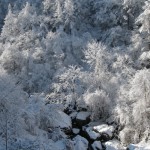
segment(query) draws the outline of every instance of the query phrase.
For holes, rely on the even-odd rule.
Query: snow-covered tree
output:
[[[140,32],[140,34],[141,32],[144,37],[146,36],[147,37],[150,32],[150,20],[149,22],[150,14],[150,1],[146,1],[144,7],[143,6],[143,11],[139,16],[137,19],[136,23],[138,24],[139,23],[143,24],[142,25],[139,30]]]
[[[86,104],[90,109],[90,110],[92,113],[92,119],[95,120],[102,119],[106,119],[110,116],[111,112],[110,108],[111,104],[109,96],[103,91],[102,90],[100,91],[96,90],[98,91],[96,91],[93,93],[85,93],[84,100]]]
[[[150,125],[149,127],[150,121],[149,123],[150,119],[149,117],[150,113],[150,100],[149,102],[150,96],[150,76],[150,71],[146,69],[140,71],[135,74],[134,78],[131,83],[130,95],[129,95],[131,100],[134,102],[133,105],[133,114],[132,114],[134,119],[134,123],[136,127],[136,132],[138,132],[139,138],[145,138],[145,140],[147,139],[149,135],[148,135],[150,131]],[[139,140],[138,138],[137,140]]]
[[[92,70],[94,70],[95,79],[98,81],[97,84],[98,87],[103,89],[104,87],[104,90],[107,86],[107,84],[111,76],[110,72],[109,72],[111,59],[110,55],[106,46],[101,43],[95,42],[97,41],[94,41],[90,42],[87,46],[87,50],[85,52],[85,57],[87,61],[87,62],[92,68]]]
[[[141,50],[140,48],[141,56],[139,57],[139,61],[142,67],[144,67],[149,68],[150,64],[149,63],[150,59],[149,55],[150,45],[150,35],[149,37],[150,31],[150,20],[149,22],[150,18],[150,1],[146,1],[144,6],[143,7],[143,11],[138,17],[136,20],[136,25],[139,26],[139,34],[141,37]]]
[[[24,87],[24,89],[30,93],[32,88],[33,91],[38,91],[37,90],[40,86],[43,87],[43,85],[42,80],[47,82],[46,80],[47,78],[50,74],[50,69],[52,68],[53,64],[49,65],[47,61],[54,61],[50,59],[52,58],[46,58],[46,54],[48,54],[48,52],[46,52],[44,39],[41,39],[41,36],[45,36],[46,32],[46,27],[41,23],[39,18],[34,11],[34,7],[30,6],[30,5],[28,2],[25,7],[18,13],[15,14],[15,18],[11,17],[11,19],[7,18],[9,16],[12,14],[11,10],[10,10],[8,15],[6,18],[7,21],[5,23],[2,33],[1,37],[3,40],[5,39],[10,42],[6,43],[3,43],[3,47],[2,54],[0,59],[1,63],[6,70],[10,73],[16,74],[18,78],[19,82],[21,80]],[[10,21],[14,22],[14,26],[9,25],[9,21]],[[11,33],[9,32],[12,27]],[[17,33],[16,31],[15,29],[17,29]],[[37,71],[41,70],[41,72]]]
[[[22,90],[19,83],[16,83],[15,79],[6,73],[2,67],[1,66],[0,79],[0,96],[1,94],[0,103],[0,116],[1,120],[0,125],[0,134],[2,135],[6,150],[7,149],[9,149],[12,143],[18,136],[19,132],[18,133],[18,128],[20,128],[19,123],[19,116],[23,107],[25,98],[26,97],[24,92]]]
[[[125,128],[120,132],[120,137],[121,141],[125,144],[129,144],[130,142],[134,142],[136,143],[141,141],[142,140],[146,141],[147,139],[148,141],[149,133],[149,105],[150,107],[149,100],[149,80],[150,82],[149,75],[150,73],[148,69],[144,69],[137,72],[136,73],[130,81],[130,84],[127,84],[121,87],[120,90],[118,98],[118,103],[116,109],[120,124]]]
[[[12,13],[11,7],[9,7],[7,16],[5,18],[4,24],[5,24],[2,29],[2,33],[0,34],[4,37],[7,37],[11,35],[11,36],[15,36],[17,33],[18,32],[17,29],[15,22],[15,19],[16,15]]]
[[[85,58],[87,59],[87,63],[91,65],[91,68],[92,66],[96,75],[99,75],[99,73],[107,70],[108,69],[107,60],[109,56],[109,54],[107,50],[107,47],[101,43],[99,43],[95,41],[94,41],[90,43],[89,43],[87,47],[87,50],[85,52]]]
[[[56,82],[52,84],[51,91],[51,92],[48,96],[51,104],[52,101],[57,101],[59,103],[63,103],[67,109],[68,105],[70,108],[71,109],[77,109],[77,102],[83,91],[83,89],[81,81],[82,77],[82,73],[80,69],[75,66],[70,66],[69,68],[62,70],[64,71],[59,70],[62,72],[57,72],[57,73],[55,76],[55,80]],[[58,74],[58,73],[62,73],[60,74],[62,75]]]
[[[145,0],[123,0],[123,15],[124,23],[127,25],[128,29],[133,29],[134,27],[134,23],[136,18],[139,14],[141,11],[141,7],[144,3]]]
[[[148,51],[150,48],[149,44],[150,40],[150,35],[149,37],[150,31],[150,20],[149,22],[150,18],[150,1],[146,1],[144,6],[143,7],[143,11],[138,17],[136,21],[137,26],[138,25],[141,24],[141,28],[140,26],[139,31],[140,32],[142,37],[144,39],[144,43],[148,46],[145,48],[145,51]]]
[[[5,146],[12,146],[8,149],[27,149],[25,144],[29,146],[28,149],[58,149],[54,146],[57,142],[53,139],[59,139],[65,138],[59,128],[52,130],[57,134],[48,133],[49,127],[53,127],[59,125],[54,121],[63,123],[62,116],[64,108],[58,108],[61,102],[69,111],[80,110],[85,110],[92,111],[92,119],[97,120],[103,118],[104,120],[108,117],[113,114],[116,121],[122,130],[119,135],[122,142],[126,144],[132,142],[138,142],[143,139],[147,140],[149,136],[149,98],[149,88],[150,74],[148,68],[150,68],[149,36],[150,32],[150,26],[149,22],[150,12],[150,0],[65,0],[0,0],[0,26],[2,26],[0,38],[0,98],[0,117],[3,118],[0,124],[0,146],[2,138],[5,142]],[[28,100],[22,93],[22,89],[28,93],[30,97]],[[42,91],[47,96],[48,100],[47,102],[44,97],[39,96]],[[34,92],[39,93],[37,97],[32,96]],[[69,140],[65,147],[71,145]],[[26,100],[24,104],[23,98]]]
[[[120,11],[119,14],[117,10],[120,10],[121,6],[121,1],[115,0],[110,0],[106,1],[104,0],[98,1],[100,0],[95,1],[91,0],[92,5],[93,3],[93,9],[92,7],[93,12],[94,12],[92,16],[94,19],[94,24],[97,24],[95,25],[100,27],[100,28],[105,30],[111,27],[116,26],[119,22],[120,20],[121,22],[120,15]]]

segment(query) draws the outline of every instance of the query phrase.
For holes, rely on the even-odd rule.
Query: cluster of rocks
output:
[[[101,122],[91,122],[90,117],[91,117],[91,113],[86,111],[82,111],[78,112],[74,112],[68,115],[71,117],[72,123],[72,130],[74,137],[75,135],[75,139],[77,138],[82,139],[82,145],[80,142],[81,147],[78,147],[78,150],[104,150],[102,149],[111,150],[122,150],[126,149],[120,144],[120,142],[115,139],[113,139],[114,137],[115,130],[115,126],[106,124]],[[84,149],[83,147],[84,144]],[[73,139],[74,141],[74,138]]]
[[[63,115],[61,115],[61,120],[67,120],[68,124],[68,126],[62,127],[60,127],[61,130],[60,137],[51,137],[55,142],[55,138],[57,142],[56,143],[60,145],[66,145],[66,141],[65,139],[65,144],[61,144],[64,143],[64,137],[68,140],[67,142],[67,146],[69,150],[127,150],[125,149],[132,150],[138,150],[138,145],[135,145],[131,144],[127,147],[124,147],[116,137],[117,125],[114,123],[110,121],[109,121],[106,123],[100,121],[98,122],[92,122],[90,118],[91,117],[91,113],[86,111],[76,111]],[[65,148],[64,146],[60,146],[63,148],[59,150],[64,150]],[[149,150],[147,149],[140,149],[143,150]],[[57,134],[58,136],[58,131],[55,135]],[[61,137],[62,135],[63,137],[63,138]],[[64,113],[63,111],[62,114]]]

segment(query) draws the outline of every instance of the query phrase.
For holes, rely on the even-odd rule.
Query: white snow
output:
[[[142,144],[130,144],[128,147],[129,150],[150,150],[150,143],[146,143]]]
[[[101,143],[97,140],[106,141],[106,150],[124,150],[119,141],[115,140],[107,141],[112,138],[117,125],[121,127],[125,125],[123,129],[118,136],[121,143],[127,144],[147,138],[150,139],[149,131],[150,99],[150,37],[149,39],[150,27],[149,19],[150,13],[150,0],[89,0],[57,0],[57,3],[53,3],[54,0],[0,0],[0,150],[16,150],[20,149],[25,150],[64,150],[68,149],[73,150],[83,150],[88,149],[88,141],[79,135],[82,129],[92,145],[93,149],[100,149]],[[150,150],[150,144],[131,144],[128,146],[129,150]],[[100,119],[106,122],[96,123],[90,123],[90,121],[96,121]],[[67,109],[70,116],[63,112]],[[132,120],[132,124],[128,125],[128,120]],[[114,118],[118,120],[115,126]],[[73,142],[72,140],[73,135],[76,135]],[[6,148],[6,142],[8,142],[8,148]],[[72,123],[75,128],[72,129]],[[142,136],[140,131],[143,131]],[[140,137],[135,135],[141,135]]]
[[[109,126],[106,124],[101,124],[103,125],[94,126],[93,129],[100,133],[104,133],[110,136],[111,138],[115,129],[113,126]]]
[[[73,128],[72,130],[74,134],[78,134],[80,131],[81,130],[77,128]]]
[[[57,141],[55,144],[58,150],[65,150],[65,148],[66,148],[63,140],[59,140],[61,141]]]
[[[95,130],[94,132],[92,127],[89,127],[85,129],[85,131],[88,135],[90,138],[90,139],[95,140],[99,137],[100,137],[100,134],[95,132]]]
[[[126,148],[121,145],[119,141],[115,140],[111,140],[105,143],[106,149],[107,150],[125,150]]]
[[[56,124],[55,125],[61,128],[71,128],[72,126],[71,119],[68,115],[61,111],[57,111],[58,115],[58,118],[55,118],[54,122],[55,120]]]
[[[96,141],[91,145],[93,149],[94,150],[102,150],[102,146],[100,141]]]
[[[66,149],[70,150],[74,150],[74,146],[73,143],[74,145],[73,141],[67,139],[63,139],[58,141],[55,143],[55,144],[58,150],[68,150]],[[55,149],[54,148],[54,150],[55,150]]]
[[[81,120],[87,120],[87,118],[89,118],[91,114],[90,112],[86,112],[82,111],[83,112],[79,112],[77,115],[76,119]]]
[[[45,99],[42,97],[38,95],[34,95],[29,98],[26,108],[27,112],[28,113],[32,114],[36,119],[39,115],[40,116],[40,120],[43,120],[39,123],[41,123],[42,128],[47,129],[45,128],[52,127],[68,128],[68,129],[72,128],[71,118],[60,109],[61,105],[57,105],[53,104],[45,105]]]
[[[84,138],[79,135],[78,135],[72,140],[74,140],[75,150],[87,150],[88,148],[88,141]]]
[[[149,51],[147,52],[143,52],[139,59],[142,60],[148,60],[150,57],[150,52]]]

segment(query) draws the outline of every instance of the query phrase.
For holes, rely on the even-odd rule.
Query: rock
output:
[[[68,129],[72,128],[71,118],[66,114],[65,113],[61,111],[57,111],[58,115],[56,116],[58,117],[53,119],[53,124],[55,124],[55,127],[60,127],[62,129]]]
[[[89,127],[85,129],[85,132],[89,139],[92,140],[98,140],[96,139],[100,138],[100,134],[95,132],[94,130],[93,132],[93,127]]]
[[[87,111],[88,110],[88,106],[86,104],[84,100],[83,102],[83,96],[81,96],[78,100],[77,103],[77,111],[80,111],[78,112],[83,111]],[[81,93],[81,88],[80,91]],[[82,93],[80,94],[82,95]]]
[[[102,145],[100,141],[96,141],[91,145],[92,149],[93,150],[102,150]]]
[[[74,134],[79,134],[80,130],[81,129],[75,128],[73,128],[72,131]]]
[[[65,144],[63,140],[60,140],[55,143],[55,144],[57,148],[57,149],[62,150],[66,149],[66,148]]]
[[[72,123],[73,128],[77,128],[76,119],[77,113],[79,112],[72,112],[69,116],[71,117]]]
[[[64,138],[67,138],[67,135],[59,128],[51,128],[53,129],[49,129],[47,134],[48,138],[49,139],[50,139],[56,142],[57,141]]]
[[[66,102],[64,112],[69,115],[73,112],[74,112],[74,108],[72,108],[76,105],[72,104],[69,104],[69,106]]]
[[[82,111],[83,112],[79,112],[76,117],[76,122],[79,127],[81,127],[89,123],[90,121],[90,117],[91,113],[90,112],[86,112]]]
[[[102,133],[99,139],[101,142],[106,142],[110,140],[112,139],[109,137],[110,136],[104,133]]]
[[[125,150],[126,148],[121,145],[119,141],[115,140],[112,140],[105,143],[106,150]]]
[[[64,129],[66,131],[71,131],[72,127],[72,124],[70,116],[69,116],[62,111],[61,110],[53,109],[54,110],[49,110],[49,108],[45,107],[45,109],[43,109],[40,113],[40,124],[39,128],[44,130],[46,131],[50,128],[57,128]]]
[[[74,143],[74,150],[87,150],[88,148],[88,141],[84,138],[79,135],[78,135],[73,139]]]
[[[150,150],[150,143],[146,143],[142,144],[131,144],[128,146],[128,150]]]
[[[103,141],[107,141],[111,139],[113,135],[113,133],[115,129],[113,126],[108,126],[107,124],[104,124],[96,126],[93,127],[94,131],[95,131],[101,134],[101,138]]]

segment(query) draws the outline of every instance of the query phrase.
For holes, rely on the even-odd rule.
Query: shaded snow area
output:
[[[92,149],[95,150],[102,150],[103,149],[100,141],[95,141],[92,145]]]

